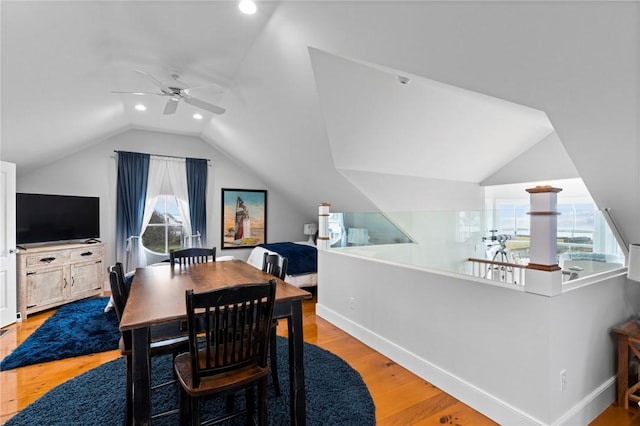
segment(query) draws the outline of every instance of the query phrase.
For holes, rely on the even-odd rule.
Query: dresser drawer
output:
[[[27,255],[26,260],[26,265],[28,268],[37,267],[46,267],[53,266],[66,263],[69,261],[69,251],[52,251],[50,252],[43,252],[31,255]]]
[[[70,261],[73,262],[81,261],[100,260],[102,259],[102,251],[101,247],[86,247],[88,248],[75,249],[71,250],[70,255]]]

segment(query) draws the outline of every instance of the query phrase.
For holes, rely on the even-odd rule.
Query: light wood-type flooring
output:
[[[374,400],[378,425],[471,425],[475,426],[492,425],[496,423],[385,357],[316,315],[315,314],[315,298],[304,303],[304,341],[315,344],[341,357],[361,374]],[[0,372],[0,425],[4,423],[19,411],[52,388],[86,371],[120,356],[117,350],[57,361]],[[51,310],[30,317],[25,321],[6,327],[7,332],[0,339],[0,360],[8,354],[23,341],[55,311]],[[593,422],[591,426],[640,425],[640,411],[611,406]],[[286,322],[281,321],[277,332],[286,337]]]

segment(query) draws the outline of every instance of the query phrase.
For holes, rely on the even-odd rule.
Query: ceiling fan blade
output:
[[[165,84],[150,74],[140,70],[136,70],[136,72],[143,76],[150,81],[164,92],[169,91],[167,92],[171,92],[171,91]]]
[[[197,86],[186,88],[188,89],[183,89],[183,92],[189,95],[194,96],[194,92],[201,91],[205,91],[218,94],[223,93],[223,90],[224,91],[222,87],[216,84],[209,84],[207,85]]]
[[[169,98],[165,106],[163,113],[164,114],[166,115],[173,114],[176,112],[178,106],[179,100],[180,99],[172,97],[170,98]]]
[[[164,93],[146,92],[134,92],[116,91],[112,91],[112,93],[122,94],[141,95],[148,95],[167,96],[171,96],[169,95]]]
[[[221,107],[207,102],[202,100],[185,94],[183,98],[185,102],[195,106],[202,109],[212,112],[216,114],[223,114],[226,110]]]

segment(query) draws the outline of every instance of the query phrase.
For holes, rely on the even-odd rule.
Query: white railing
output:
[[[471,275],[477,277],[499,282],[509,284],[520,285],[524,285],[525,279],[525,271],[528,265],[494,261],[485,259],[473,258],[467,258],[471,265]],[[565,282],[577,278],[576,274],[569,271],[562,270],[562,281]]]
[[[524,272],[527,266],[526,265],[511,263],[475,258],[468,258],[468,261],[472,264],[471,273],[472,276],[486,279],[503,283],[518,285],[524,285],[524,280],[525,276]]]

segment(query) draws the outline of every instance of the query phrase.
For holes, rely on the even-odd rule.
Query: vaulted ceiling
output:
[[[93,1],[43,2],[2,2],[2,35],[3,157],[15,162],[27,170],[77,150],[110,134],[130,127],[200,135],[214,115],[206,112],[205,119],[198,121],[191,117],[199,108],[182,104],[175,115],[162,115],[167,98],[151,96],[143,97],[112,93],[112,91],[161,92],[149,80],[142,77],[136,70],[147,72],[160,80],[170,80],[170,72],[177,72],[185,82],[192,86],[212,85],[213,90],[207,89],[202,95],[212,102],[221,102],[225,91],[237,90],[233,80],[247,53],[269,20],[275,4],[262,4],[258,15],[246,16],[240,13],[235,2],[109,2]],[[144,101],[148,109],[143,113],[136,111],[133,105]]]
[[[582,176],[599,206],[613,208],[630,238],[640,239],[636,216],[640,208],[638,119],[639,7],[637,2],[576,1],[572,2],[300,1],[258,2],[258,13],[249,16],[239,13],[236,1],[1,1],[1,159],[17,163],[19,176],[127,129],[147,129],[198,136],[240,163],[248,166],[269,185],[312,213],[317,202],[330,200],[344,210],[368,210],[381,203],[348,178],[353,172],[464,182],[477,185]],[[175,115],[163,115],[166,97],[115,94],[111,91],[158,91],[137,69],[164,81],[175,71],[188,86],[205,86],[197,95],[227,110],[220,116],[181,102]],[[147,105],[146,112],[133,109],[142,98]],[[193,113],[202,111],[204,120],[193,120]],[[397,77],[409,77],[409,84],[401,84]]]

